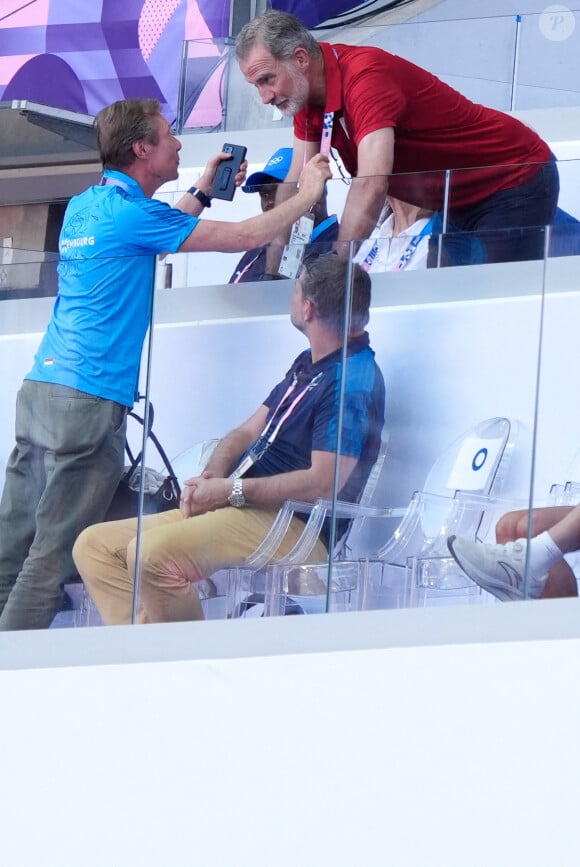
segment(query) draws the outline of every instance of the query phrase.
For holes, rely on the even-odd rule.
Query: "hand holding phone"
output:
[[[243,146],[225,143],[223,147],[223,153],[230,154],[232,159],[222,161],[217,168],[212,186],[210,195],[211,197],[230,201],[233,199],[235,191],[235,178],[240,169],[241,164],[245,160],[247,149]]]

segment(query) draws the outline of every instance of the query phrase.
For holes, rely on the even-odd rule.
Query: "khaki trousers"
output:
[[[209,578],[216,571],[243,563],[264,539],[278,512],[274,510],[227,507],[186,519],[176,510],[145,516],[142,521],[140,590],[138,622],[172,622],[204,619],[194,582]],[[105,624],[129,624],[132,617],[136,548],[137,518],[98,524],[85,529],[74,544],[73,555],[76,566]],[[291,549],[304,529],[304,523],[293,517],[288,531],[276,554],[278,560]],[[318,541],[312,553],[312,562],[324,562],[329,556],[322,542]]]

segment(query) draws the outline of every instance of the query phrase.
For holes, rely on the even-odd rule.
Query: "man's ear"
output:
[[[294,51],[292,57],[294,61],[296,66],[301,72],[305,72],[309,66],[310,62],[310,56],[306,50],[301,47],[297,47]]]
[[[305,321],[312,321],[315,315],[316,308],[314,302],[309,298],[304,298],[304,317]]]
[[[133,141],[132,145],[132,149],[134,154],[137,159],[142,159],[148,157],[149,151],[150,143],[144,139]]]

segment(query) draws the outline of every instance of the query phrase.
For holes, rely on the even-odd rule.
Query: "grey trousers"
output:
[[[113,401],[102,399],[68,387],[25,380],[18,394],[16,409],[16,445],[8,460],[5,483],[0,504],[0,630],[47,628],[62,604],[64,582],[76,572],[72,559],[72,548],[79,533],[86,527],[103,519],[123,470],[127,408]]]

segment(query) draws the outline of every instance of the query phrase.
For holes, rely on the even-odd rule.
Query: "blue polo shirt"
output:
[[[310,349],[298,356],[281,383],[274,388],[264,402],[268,409],[268,420],[275,414],[274,424],[302,390],[311,385],[281,426],[278,436],[257,462],[246,473],[246,477],[263,477],[311,467],[311,451],[337,452],[340,385],[342,374],[342,350],[339,349],[313,364]],[[358,459],[357,464],[339,495],[341,500],[357,502],[379,453],[385,410],[385,389],[383,377],[366,333],[349,341],[345,382],[340,454]],[[296,387],[280,407],[281,401],[296,377]],[[344,530],[348,522],[341,522],[339,536]]]
[[[127,406],[133,406],[137,386],[142,345],[150,321],[156,255],[164,251],[175,252],[197,225],[198,219],[146,196],[137,182],[122,172],[107,170],[104,174],[105,184],[92,187],[72,199],[67,207],[59,241],[59,288],[52,316],[27,379],[69,386],[95,396],[116,401]]]

